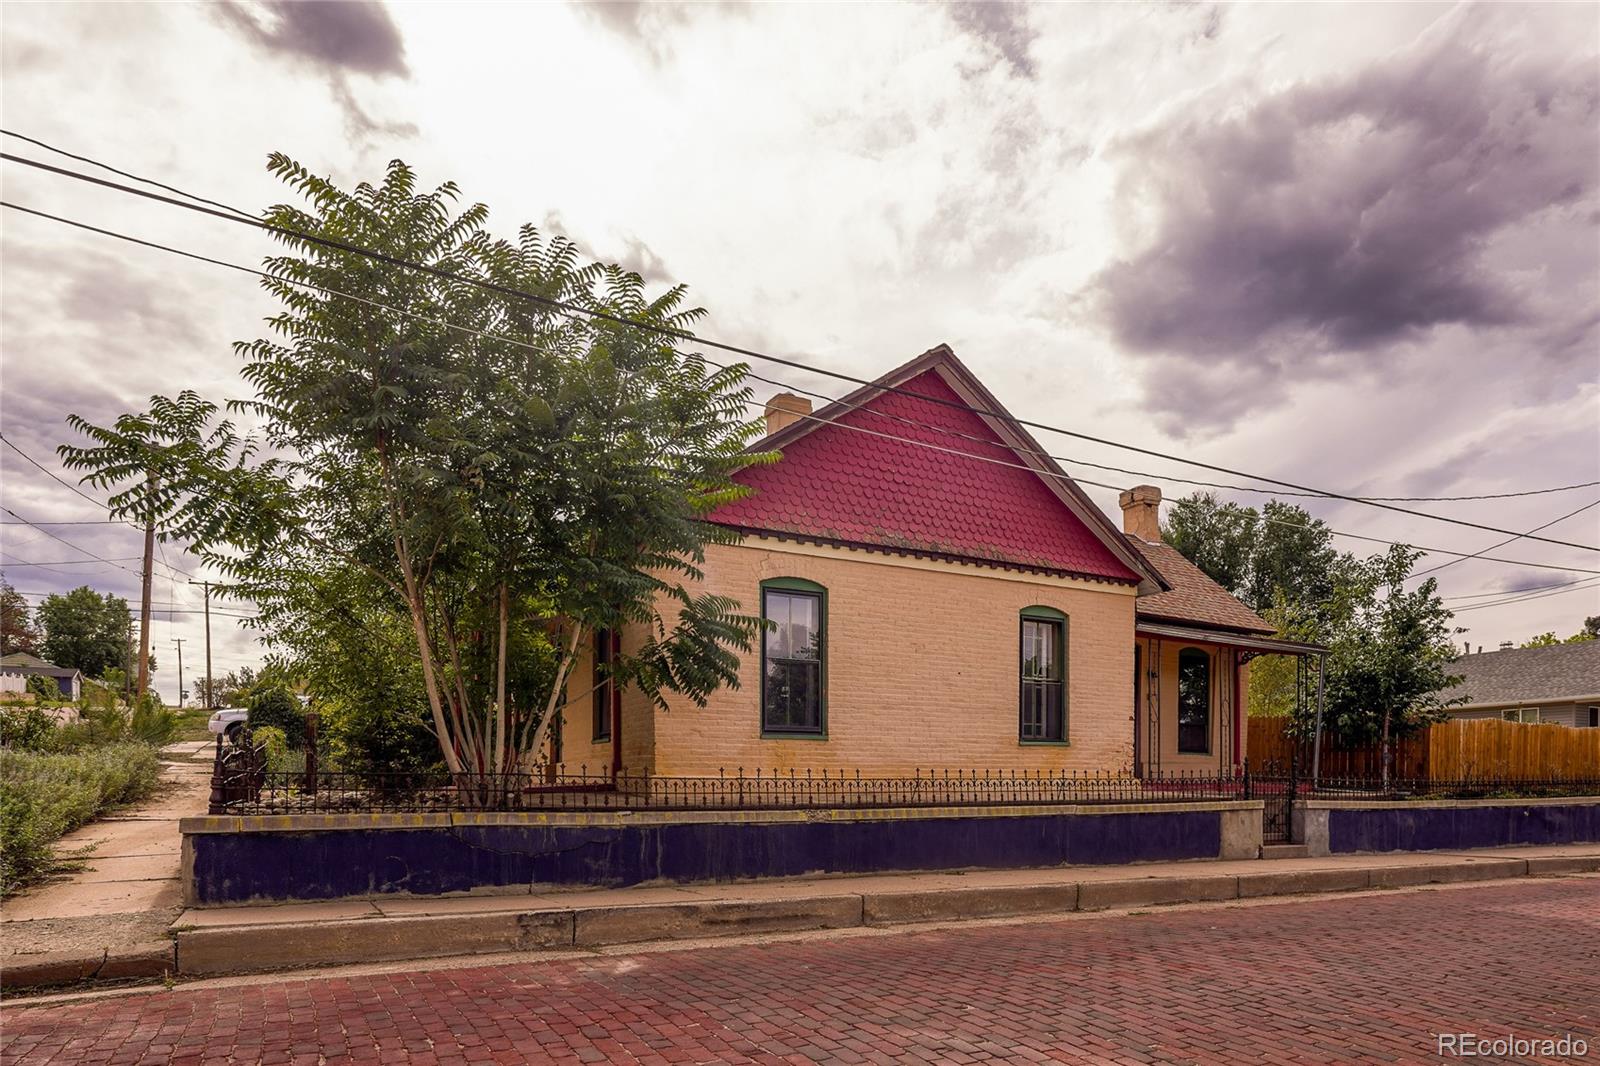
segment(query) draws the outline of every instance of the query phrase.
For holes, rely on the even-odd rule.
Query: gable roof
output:
[[[946,346],[940,345],[841,399],[757,442],[751,451],[781,450],[784,459],[774,465],[745,467],[733,478],[756,491],[711,513],[708,520],[743,531],[1085,577],[1158,589],[1164,587],[1157,571],[1132,549],[1105,515],[1018,424]]]
[[[1463,656],[1450,665],[1449,674],[1461,676],[1463,680],[1445,692],[1451,698],[1466,696],[1466,706],[1485,706],[1512,705],[1563,700],[1580,700],[1600,698],[1600,639],[1545,647],[1510,649]]]
[[[1275,628],[1223,588],[1175,548],[1164,543],[1153,543],[1128,535],[1128,539],[1161,573],[1170,587],[1168,591],[1140,596],[1136,603],[1136,618],[1182,622],[1252,633],[1274,633]]]
[[[0,666],[44,668],[57,668],[54,664],[28,652],[13,652],[0,658]]]

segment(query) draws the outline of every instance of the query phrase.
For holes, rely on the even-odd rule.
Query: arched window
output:
[[[1178,753],[1208,754],[1210,750],[1211,726],[1211,697],[1210,658],[1205,651],[1195,648],[1185,648],[1178,654]]]
[[[814,582],[792,578],[778,578],[761,582],[762,618],[769,624],[762,642],[761,725],[763,735],[826,737],[825,699],[826,681],[826,588]]]
[[[1053,608],[1034,606],[1021,611],[1019,738],[1023,743],[1064,743],[1067,739],[1067,615]]]

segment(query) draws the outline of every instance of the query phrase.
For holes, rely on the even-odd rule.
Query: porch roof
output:
[[[1136,634],[1225,645],[1273,654],[1314,655],[1326,654],[1327,649],[1321,645],[1266,636],[1254,633],[1233,632],[1197,626],[1186,626],[1141,620],[1136,623]]]

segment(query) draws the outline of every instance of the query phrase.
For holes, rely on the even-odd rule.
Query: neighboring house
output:
[[[565,707],[555,754],[568,769],[617,767],[663,775],[816,771],[894,774],[943,770],[1232,772],[1243,761],[1245,660],[1266,651],[1306,653],[1308,646],[1270,639],[1272,628],[1158,538],[1158,491],[1146,485],[1123,494],[1124,530],[1117,528],[945,346],[938,347],[814,414],[804,398],[782,393],[767,405],[767,436],[751,449],[782,451],[780,463],[746,468],[735,476],[753,494],[713,511],[708,520],[743,533],[743,543],[707,547],[700,589],[734,598],[773,626],[742,664],[739,687],[716,691],[703,709],[676,698],[662,711],[631,691],[616,694],[603,685]],[[580,692],[598,683],[619,638],[604,634],[574,675]]]
[[[43,676],[55,679],[65,699],[76,700],[82,695],[83,676],[77,669],[61,667],[26,652],[15,652],[0,658],[0,673],[24,677]]]
[[[1510,649],[1464,655],[1448,668],[1463,679],[1445,693],[1448,698],[1465,697],[1465,703],[1448,709],[1453,718],[1466,719],[1498,718],[1511,721],[1552,723],[1585,728],[1600,728],[1600,641],[1595,640],[1541,647]]]

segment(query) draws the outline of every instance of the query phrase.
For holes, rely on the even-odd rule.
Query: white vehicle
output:
[[[217,710],[208,720],[208,729],[211,733],[225,735],[229,741],[235,740],[239,732],[244,726],[248,713],[247,709],[237,708]]]

